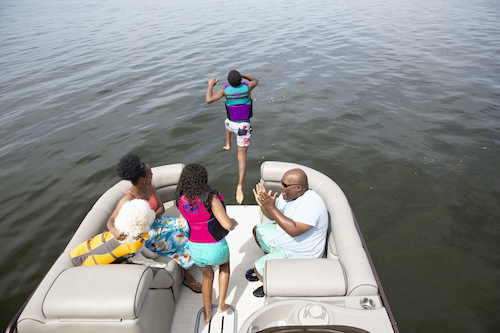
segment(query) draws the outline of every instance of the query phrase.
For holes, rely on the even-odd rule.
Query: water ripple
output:
[[[461,284],[418,275],[438,266],[427,261],[462,258],[445,266],[455,272],[463,265],[480,269],[484,276],[500,263],[497,247],[500,149],[500,39],[498,2],[493,0],[395,1],[364,0],[359,2],[321,0],[306,4],[297,0],[255,1],[237,7],[221,1],[172,2],[160,1],[49,1],[8,0],[0,2],[0,105],[2,208],[2,260],[0,258],[2,322],[6,322],[52,263],[97,197],[118,180],[114,168],[121,155],[132,149],[152,165],[197,162],[207,165],[211,180],[231,203],[237,176],[235,152],[224,152],[223,102],[206,105],[205,98],[208,77],[220,77],[217,89],[225,85],[227,72],[234,68],[261,79],[252,96],[255,102],[252,141],[248,156],[246,203],[251,203],[250,185],[258,180],[259,167],[264,159],[300,161],[333,177],[347,193],[371,250],[402,331],[416,331],[415,326],[431,330],[420,318],[435,315],[427,310],[429,298],[435,299],[436,292],[413,288],[419,278],[437,285],[446,283],[449,287],[439,295],[436,307],[451,311],[445,298],[465,292]],[[450,313],[467,313],[477,327],[492,325],[489,318],[474,319],[483,309],[470,308],[462,302]],[[443,320],[441,331],[460,331],[457,321]],[[415,278],[393,273],[407,269],[410,257]],[[467,294],[479,304],[487,294]],[[490,279],[484,289],[496,290],[497,281]],[[408,297],[415,300],[410,311],[406,309]]]

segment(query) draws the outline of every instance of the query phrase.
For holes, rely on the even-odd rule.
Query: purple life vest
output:
[[[234,121],[248,121],[253,115],[253,105],[252,100],[249,96],[250,90],[247,82],[243,82],[240,86],[234,87],[230,85],[226,85],[224,88],[224,94],[227,100],[225,104],[228,119]],[[238,99],[239,100],[244,103],[239,103]]]

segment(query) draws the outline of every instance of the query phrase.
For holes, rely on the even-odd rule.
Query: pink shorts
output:
[[[226,130],[232,133],[236,133],[237,142],[237,146],[243,148],[247,148],[250,144],[251,132],[252,128],[251,127],[250,122],[245,121],[241,122],[237,122],[226,119],[225,122],[225,126]]]

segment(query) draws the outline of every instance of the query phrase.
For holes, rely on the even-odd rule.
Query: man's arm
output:
[[[208,82],[208,87],[206,95],[206,103],[211,103],[216,101],[220,99],[224,96],[224,88],[222,88],[214,94],[213,93],[213,87],[217,84],[218,80],[219,79],[209,79]]]
[[[289,218],[284,215],[274,206],[267,208],[268,212],[280,227],[291,236],[295,237],[304,233],[313,227],[303,223],[297,222]]]
[[[290,236],[295,237],[307,231],[312,228],[312,226],[304,223],[297,222],[289,218],[284,215],[276,208],[275,204],[277,193],[271,196],[271,191],[267,192],[266,191],[263,184],[258,183],[255,188],[257,189],[253,190],[255,198],[257,202],[261,207],[263,214],[267,217],[274,220],[281,228],[287,232]]]
[[[258,84],[258,79],[256,77],[249,75],[241,75],[241,77],[249,81],[248,84],[249,90],[251,90],[257,86]]]

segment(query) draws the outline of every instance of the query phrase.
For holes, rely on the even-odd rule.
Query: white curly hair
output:
[[[126,238],[119,242],[124,243],[131,243],[136,241],[139,235],[149,231],[151,225],[154,221],[156,215],[149,205],[148,202],[142,199],[134,199],[124,203],[121,208],[119,213],[115,220],[115,226],[120,232],[125,234]]]

